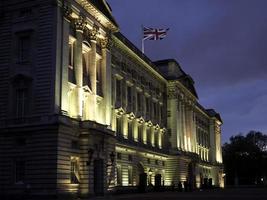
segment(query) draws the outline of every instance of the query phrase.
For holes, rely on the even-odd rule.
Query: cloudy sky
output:
[[[112,8],[114,16],[120,26],[120,31],[138,47],[141,48],[141,25],[159,28],[170,28],[167,36],[164,40],[158,41],[145,41],[145,52],[153,61],[163,59],[174,58],[179,62],[183,69],[193,77],[198,94],[200,103],[207,108],[215,108],[221,115],[224,122],[223,129],[223,142],[227,142],[230,136],[240,133],[246,133],[250,130],[256,130],[267,133],[267,10],[267,0],[126,0],[107,0]]]

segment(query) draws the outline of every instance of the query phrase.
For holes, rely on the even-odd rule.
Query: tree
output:
[[[227,184],[261,184],[266,183],[267,167],[267,136],[260,132],[255,131],[251,131],[245,136],[240,134],[235,136],[230,137],[230,143],[225,143],[223,146],[223,153],[224,165],[226,174],[226,178]]]

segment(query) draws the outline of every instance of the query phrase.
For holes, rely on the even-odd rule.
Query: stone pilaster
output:
[[[64,6],[62,9],[62,13],[64,16],[63,20],[62,33],[62,41],[61,39],[62,45],[62,56],[61,61],[62,59],[61,68],[61,74],[60,72],[61,78],[61,109],[61,113],[66,115],[69,114],[69,110],[68,89],[69,91],[68,84],[68,68],[69,62],[68,64],[69,56],[69,33],[71,16],[71,12],[72,12],[69,6],[65,5]]]
[[[188,151],[188,143],[187,128],[187,124],[186,111],[186,107],[184,101],[182,104],[182,124],[183,130],[184,146],[184,150],[187,151]]]
[[[77,96],[76,103],[76,113],[78,118],[81,118],[82,116],[82,106],[83,92],[82,88],[83,84],[83,75],[82,56],[82,47],[83,35],[83,31],[86,25],[85,19],[81,16],[79,18],[75,20],[76,37],[74,55],[74,66],[76,82],[76,98]]]
[[[96,97],[97,93],[97,87],[96,83],[97,79],[97,69],[96,52],[97,36],[98,32],[98,28],[94,26],[91,30],[88,31],[91,44],[90,58],[89,61],[89,74],[91,85],[92,94],[90,100],[91,105],[92,105],[90,113],[90,120],[96,121],[96,107],[97,101]]]
[[[111,80],[112,82],[111,69],[111,62],[110,45],[110,38],[108,37],[105,38],[100,41],[102,54],[101,66],[101,70],[102,90],[104,99],[103,106],[103,116],[105,116],[105,123],[108,125],[110,125],[111,121],[111,97],[112,91],[111,87],[112,85]]]

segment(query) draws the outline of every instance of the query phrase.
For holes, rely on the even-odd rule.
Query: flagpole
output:
[[[143,55],[144,53],[144,37],[143,39],[144,33],[144,28],[142,24],[141,26],[141,30],[142,28],[141,35],[142,41],[141,48]]]
[[[144,55],[144,39],[142,39],[142,52]]]

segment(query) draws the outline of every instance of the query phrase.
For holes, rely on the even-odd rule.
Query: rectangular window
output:
[[[128,185],[133,185],[133,170],[132,166],[128,166]]]
[[[127,86],[127,99],[128,107],[130,107],[132,103],[132,90],[130,86]]]
[[[122,179],[121,166],[119,165],[118,164],[116,168],[117,174],[117,184],[118,186],[122,185]]]
[[[23,35],[25,36],[20,36],[18,42],[18,58],[19,62],[29,62],[30,60],[31,47],[30,46],[30,36],[28,35]]]
[[[132,155],[128,155],[128,161],[133,161],[133,159]]]
[[[28,90],[25,88],[20,88],[16,90],[16,108],[15,113],[16,111],[16,117],[23,117],[27,114],[28,98]]]
[[[79,172],[79,162],[77,157],[73,158],[71,158],[71,164],[70,179],[70,183],[73,184],[77,184],[81,181],[79,181],[80,177]]]
[[[145,101],[146,103],[146,113],[149,114],[150,110],[150,105],[149,98],[147,96]]]
[[[118,152],[117,155],[117,159],[120,160],[121,160],[121,153]]]
[[[117,102],[121,102],[121,81],[117,79],[116,80],[116,100]]]
[[[87,86],[86,85],[90,87],[91,85],[90,81],[89,81],[88,66],[88,55],[87,53],[83,53],[82,55],[82,59],[83,73],[83,86]]]
[[[120,118],[116,118],[116,130],[117,136],[121,135],[121,130],[122,132],[121,128],[122,130],[122,123],[121,116]]]
[[[140,111],[142,110],[142,107],[141,102],[142,104],[141,93],[140,92],[137,92],[137,110]]]
[[[16,161],[15,164],[15,183],[24,183],[25,179],[25,161]]]
[[[153,113],[155,119],[157,116],[157,105],[154,101],[153,104]]]

